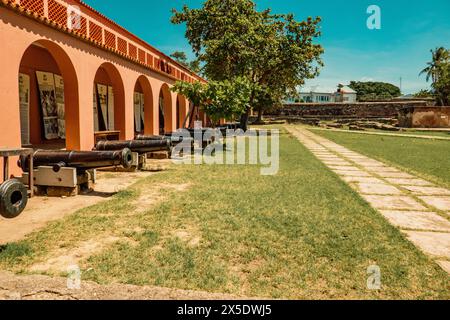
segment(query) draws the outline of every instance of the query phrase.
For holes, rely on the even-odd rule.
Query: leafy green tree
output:
[[[350,81],[349,87],[356,91],[357,91],[358,101],[373,101],[380,100],[389,99],[400,96],[401,94],[400,88],[392,84],[383,82],[366,82]]]
[[[437,99],[437,103],[440,105],[449,105],[450,99],[450,51],[444,47],[440,47],[433,50],[431,50],[432,56],[432,60],[427,63],[427,67],[420,72],[420,75],[426,74],[426,81],[432,80],[432,87]]]
[[[179,81],[173,86],[172,91],[181,94],[203,110],[216,127],[219,123],[220,119],[232,120],[241,115],[248,107],[249,99],[252,89],[252,84],[248,82],[245,78],[237,78],[233,80],[211,81],[205,84],[199,82],[189,83]]]
[[[198,60],[188,61],[188,59],[186,53],[181,51],[174,51],[170,56],[175,60],[186,67],[192,71],[196,73],[200,73],[201,72],[201,68],[200,63]]]
[[[319,28],[320,18],[309,18],[305,21],[297,22],[292,14],[272,14],[270,10],[257,11],[255,3],[250,0],[206,0],[201,9],[191,9],[186,6],[179,12],[175,10],[171,21],[176,24],[186,23],[186,36],[200,62],[204,64],[204,74],[210,80],[216,81],[227,80],[231,81],[238,77],[242,77],[253,83],[248,105],[241,119],[242,124],[246,127],[250,107],[257,109],[261,118],[263,109],[271,107],[274,102],[279,102],[286,94],[294,92],[296,87],[303,85],[305,79],[317,76],[322,62],[319,57],[323,52],[322,47],[314,41],[320,34]]]

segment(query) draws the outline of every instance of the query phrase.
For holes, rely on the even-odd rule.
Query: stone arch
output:
[[[161,87],[160,91],[159,102],[159,118],[160,134],[167,133],[174,131],[175,129],[172,124],[174,119],[173,120],[172,103],[172,97],[169,86],[164,83]]]
[[[124,84],[120,73],[116,66],[109,62],[105,62],[100,65],[97,70],[95,75],[93,89],[95,94],[99,89],[104,90],[105,85],[107,87],[106,92],[108,98],[107,101],[102,101],[103,104],[106,103],[106,108],[100,104],[101,97],[97,94],[98,116],[99,122],[98,131],[108,131],[115,130],[120,131],[120,138],[125,140],[126,130],[126,109]]]
[[[29,143],[22,141],[23,144],[28,144],[45,148],[66,148],[70,150],[79,150],[81,146],[80,137],[80,123],[78,78],[73,64],[69,56],[63,48],[58,44],[50,40],[42,39],[33,42],[26,48],[22,55],[18,73],[23,74],[29,77],[29,100],[28,117],[23,117],[26,108],[21,108],[21,129],[26,130],[23,126],[28,126],[29,138]],[[48,91],[40,93],[37,83],[37,71],[52,74],[52,78],[44,77],[54,81],[53,75],[61,76],[63,81],[64,99],[59,108],[56,103],[56,92],[52,93]],[[46,102],[43,109],[41,104],[44,100]],[[53,136],[51,140],[46,138]],[[54,117],[55,113],[59,119]],[[45,116],[45,121],[41,115]],[[56,132],[56,138],[55,134],[50,131]],[[20,93],[18,99],[20,101]]]
[[[143,75],[140,75],[137,80],[134,88],[134,92],[141,93],[144,101],[143,106],[144,104],[142,122],[143,127],[141,128],[140,132],[148,132],[153,126],[153,96],[151,83],[147,77]],[[136,118],[135,116],[134,121],[135,134],[137,133],[136,126]]]

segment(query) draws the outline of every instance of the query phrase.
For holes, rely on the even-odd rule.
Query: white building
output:
[[[350,87],[342,85],[339,85],[337,90],[335,94],[335,102],[349,103],[353,103],[357,102],[357,92],[350,88]]]
[[[331,92],[323,88],[316,86],[312,87],[307,91],[302,89],[299,93],[299,98],[287,98],[284,102],[288,104],[293,103],[336,103],[334,102],[350,103],[357,102],[357,92],[347,86],[339,85],[336,92]]]

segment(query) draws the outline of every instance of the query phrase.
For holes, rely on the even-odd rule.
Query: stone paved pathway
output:
[[[376,209],[393,225],[401,229],[405,236],[421,250],[432,258],[446,271],[450,274],[450,190],[438,187],[427,181],[388,165],[360,154],[319,136],[301,127],[293,126],[287,126],[288,131],[296,137],[319,159],[360,194],[372,207]]]

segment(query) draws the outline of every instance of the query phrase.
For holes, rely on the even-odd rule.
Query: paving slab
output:
[[[351,171],[356,171],[360,172],[361,171],[358,167],[350,166],[343,166],[332,165],[328,166],[328,167],[333,170]]]
[[[450,274],[450,261],[446,261],[440,260],[441,261],[436,261],[441,268],[445,271]]]
[[[358,177],[342,176],[341,179],[348,183],[375,183],[375,184],[379,183],[383,183],[383,181],[377,178],[373,177]]]
[[[411,179],[415,177],[405,172],[383,172],[375,170],[370,170],[374,173],[384,178],[401,178],[406,179],[410,178]]]
[[[359,164],[368,167],[384,167],[385,165],[386,164],[373,160],[372,160],[368,158],[368,160],[362,160],[358,161]]]
[[[410,241],[414,243],[418,247],[425,253],[433,256],[440,257],[450,258],[450,233],[427,232],[417,231],[404,231]]]
[[[368,173],[364,171],[358,170],[359,171],[341,170],[334,170],[332,171],[341,176],[352,177],[370,177],[372,176]]]
[[[448,211],[450,214],[450,197],[429,196],[421,196],[420,199],[429,205],[443,211]]]
[[[340,153],[338,153],[344,156],[349,159],[357,161],[369,161],[370,159],[368,157],[362,156],[347,155]]]
[[[333,155],[331,156],[326,156],[316,155],[316,157],[322,160],[329,161],[345,161],[344,159]]]
[[[344,166],[350,166],[353,165],[349,162],[345,161],[338,161],[326,160],[322,160],[323,163],[327,165],[331,165]]]
[[[357,182],[356,187],[359,192],[363,194],[376,195],[400,195],[403,193],[399,189],[395,187],[388,184],[382,183],[376,183],[378,184],[370,183],[358,183]]]
[[[400,173],[401,171],[397,169],[392,167],[382,166],[373,167],[369,166],[370,167],[365,167],[364,165],[360,165],[363,167],[367,170],[373,172],[393,173]]]
[[[434,185],[432,183],[425,180],[419,179],[415,179],[395,178],[386,178],[387,181],[393,184],[395,184],[403,186],[430,186]]]
[[[412,192],[413,193],[419,195],[430,195],[445,196],[449,196],[450,194],[450,190],[443,188],[434,187],[422,186],[401,186],[405,189]]]
[[[407,229],[425,230],[446,232],[450,232],[450,221],[436,214],[431,212],[415,211],[406,211],[384,210],[380,210],[384,217],[392,224],[400,228]]]
[[[376,195],[360,195],[367,201],[376,209],[397,210],[423,211],[428,210],[424,206],[412,198],[407,196],[398,196]]]

